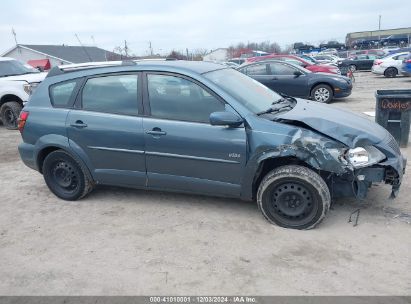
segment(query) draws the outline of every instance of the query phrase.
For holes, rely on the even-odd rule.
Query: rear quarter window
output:
[[[67,107],[67,108],[72,106],[78,80],[72,80],[64,82],[63,82],[52,85],[49,90],[50,94],[50,98],[51,102],[54,107],[63,107],[63,108]]]

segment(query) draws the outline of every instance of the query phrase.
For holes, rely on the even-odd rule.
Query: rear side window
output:
[[[82,109],[92,111],[128,115],[138,115],[138,75],[115,75],[88,79],[82,91]]]
[[[77,80],[71,80],[73,81],[69,81],[55,84],[50,87],[50,94],[51,102],[54,107],[69,107],[71,106],[71,102],[73,99],[73,95],[75,91]]]

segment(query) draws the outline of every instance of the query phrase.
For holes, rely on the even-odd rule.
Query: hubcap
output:
[[[330,93],[328,89],[324,88],[320,88],[315,91],[314,96],[315,100],[319,102],[324,102],[328,100],[330,96]]]
[[[59,162],[53,167],[52,174],[54,180],[58,187],[63,188],[63,189],[67,191],[72,191],[76,189],[78,185],[78,177],[76,171],[67,163],[63,161],[64,162]]]
[[[273,210],[276,216],[282,219],[291,220],[301,220],[306,218],[312,214],[313,208],[313,198],[311,192],[304,186],[298,183],[289,182],[282,184],[274,189],[272,193],[272,204]]]

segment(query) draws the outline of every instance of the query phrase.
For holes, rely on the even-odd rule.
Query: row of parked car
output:
[[[408,45],[411,43],[410,35],[404,34],[397,34],[393,35],[390,35],[390,36],[379,39],[378,37],[373,37],[365,39],[359,39],[352,41],[350,47],[356,49],[366,48],[370,48],[380,46],[400,46],[400,47]]]

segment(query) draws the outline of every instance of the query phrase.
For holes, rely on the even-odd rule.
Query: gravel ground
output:
[[[342,200],[335,201],[325,221],[316,229],[308,231],[288,230],[268,224],[253,203],[228,199],[133,190],[102,186],[86,198],[77,202],[62,201],[50,193],[39,173],[25,167],[18,156],[17,145],[21,141],[19,133],[0,128],[0,295],[130,295],[177,294],[194,295],[203,294],[298,295],[411,295],[411,289],[411,227],[410,182],[411,170],[409,165],[398,200],[389,200],[389,187],[383,185],[373,186],[366,201]],[[375,90],[386,88],[411,88],[411,78],[386,79],[365,73],[357,73],[354,91],[350,97],[331,104],[358,112],[374,111]],[[361,208],[358,226],[354,227],[348,220],[350,212]],[[411,159],[411,147],[401,150]]]

